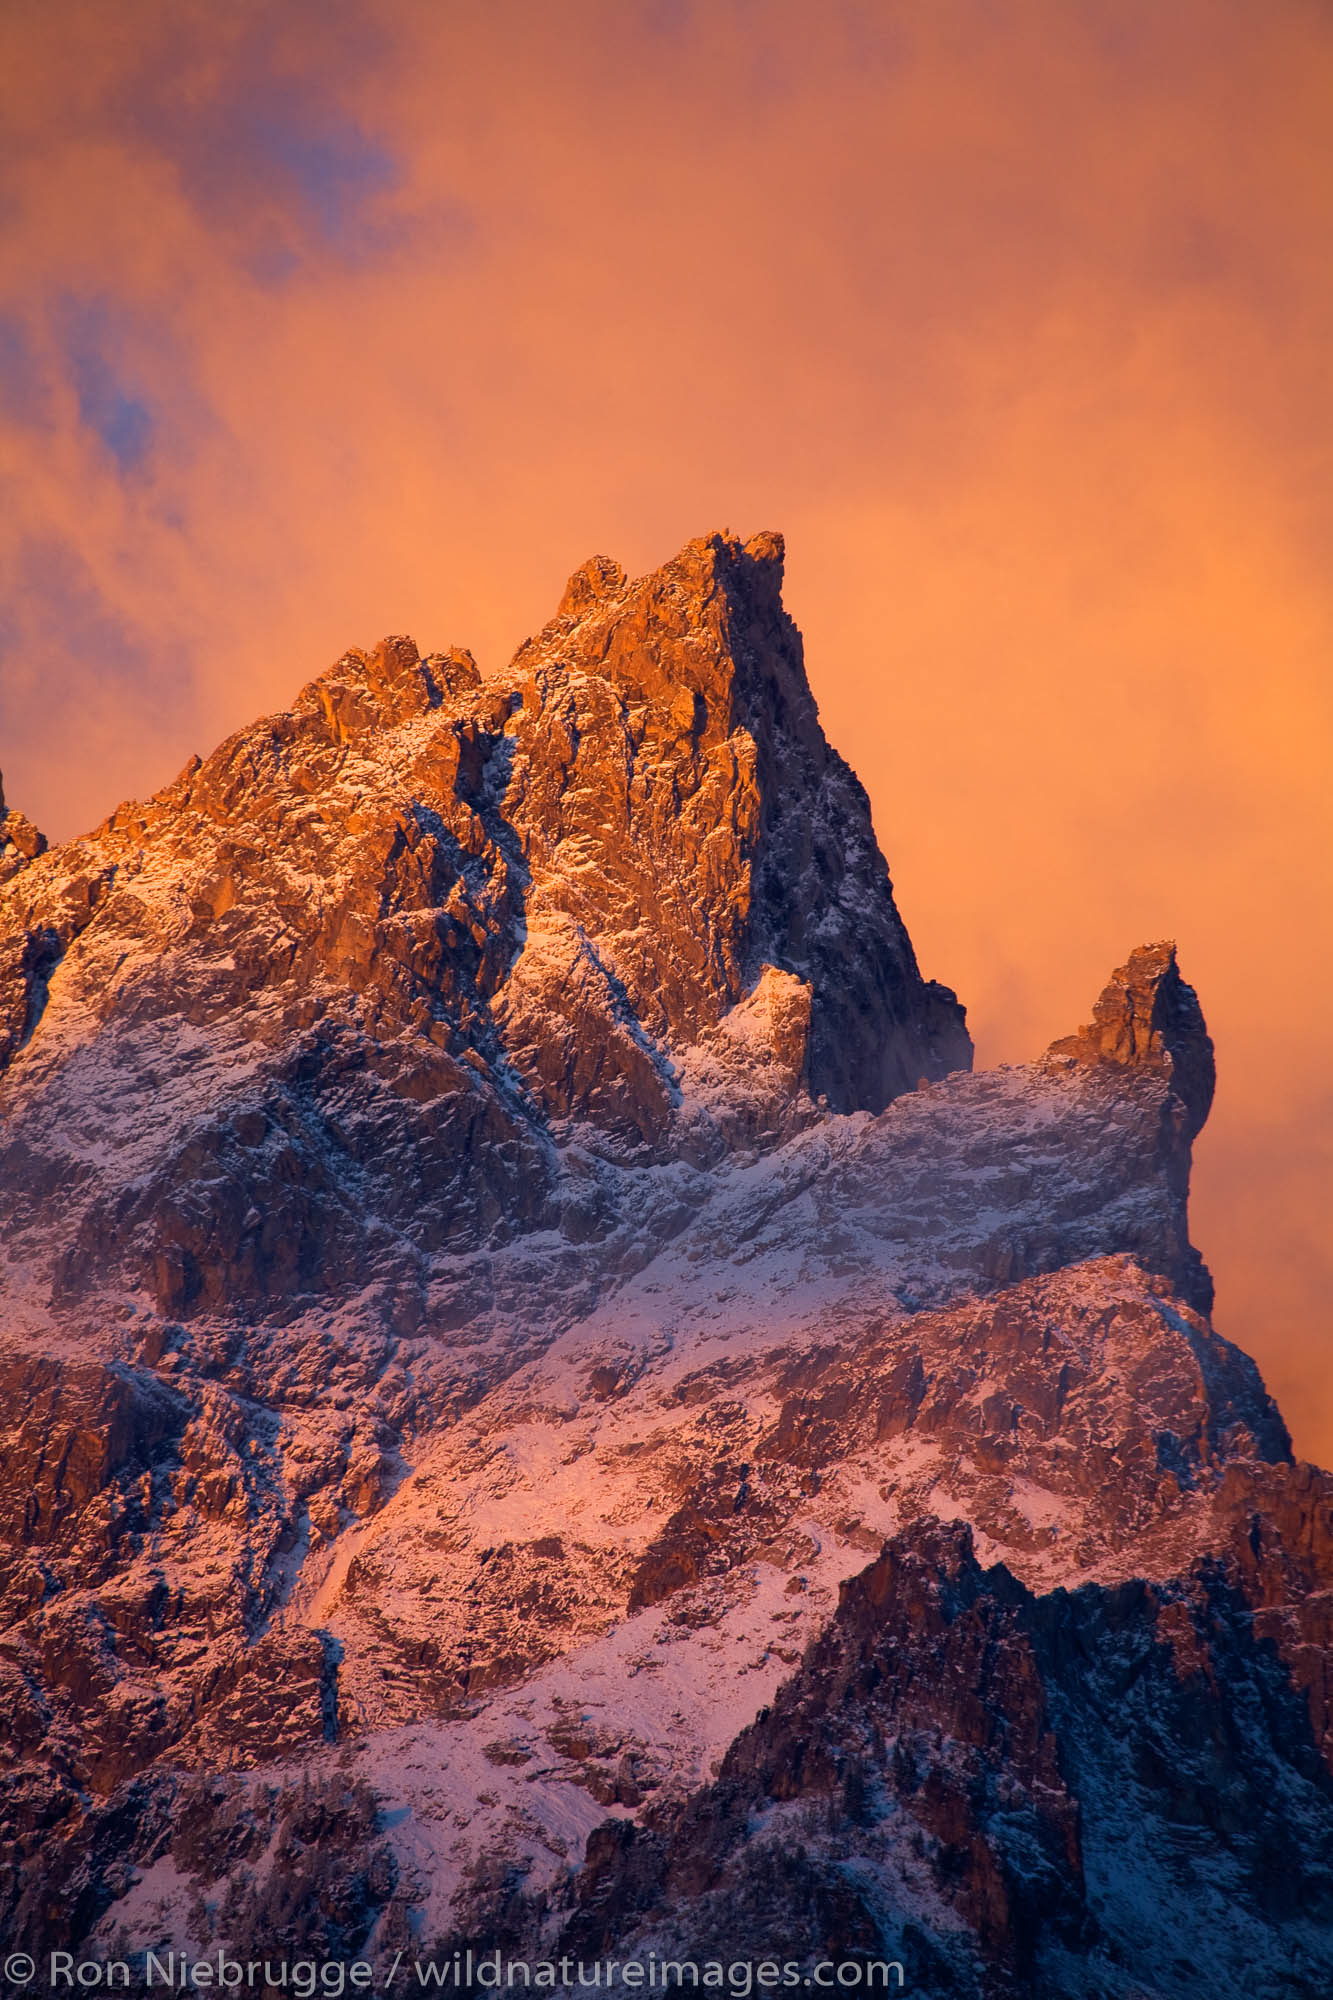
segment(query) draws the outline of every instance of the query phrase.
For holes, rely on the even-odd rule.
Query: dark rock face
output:
[[[781,540],[708,535],[646,579],[594,557],[501,682],[399,637],[347,655],[296,699],[86,838],[52,851],[0,798],[0,1200],[6,1255],[0,1385],[0,1913],[15,1947],[157,1938],[334,1955],[437,1937],[531,1949],[717,1942],[720,1956],[889,1954],[931,1993],[1088,2000],[1240,1993],[1323,1991],[1333,1639],[1333,1510],[1326,1475],[1299,1465],[1256,1368],[1210,1325],[1211,1281],[1187,1230],[1190,1147],[1212,1100],[1213,1046],[1169,945],[1144,946],[1112,977],[1089,1026],[1026,1067],[973,1076],[961,1007],[917,970],[858,782],[824,740],[781,592]]]
[[[584,1955],[778,1959],[885,1958],[903,1963],[910,1987],[959,1995],[1322,1994],[1333,1970],[1333,1739],[1320,1742],[1308,1708],[1254,1627],[1254,1598],[1238,1554],[1211,1561],[1164,1589],[1136,1583],[1033,1598],[1004,1568],[981,1570],[965,1528],[924,1521],[843,1587],[836,1615],[771,1707],[732,1744],[715,1783],[665,1816],[649,1810],[641,1831],[616,1821],[592,1836],[559,1947]]]

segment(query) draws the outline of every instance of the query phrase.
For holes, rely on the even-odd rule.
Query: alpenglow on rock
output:
[[[601,558],[576,573],[559,616],[519,652],[509,677],[487,683],[462,651],[422,658],[407,638],[346,656],[283,712],[240,732],[145,805],[122,806],[98,832],[19,868],[0,905],[0,1060],[5,1066],[0,1176],[15,1196],[8,1229],[43,1257],[48,1191],[60,1187],[66,1222],[53,1286],[67,1300],[114,1281],[146,1286],[164,1313],[428,1283],[428,1259],[531,1227],[598,1228],[578,1190],[563,1189],[553,1134],[617,1159],[706,1158],[721,1133],[688,1091],[689,1075],[736,1057],[727,1018],[740,1006],[756,1078],[775,977],[789,994],[771,1078],[778,1096],[751,1117],[752,1138],[774,1137],[825,1097],[834,1109],[878,1111],[896,1095],[971,1063],[971,1045],[954,995],[920,977],[858,781],[824,739],[803,669],[800,636],[780,605],[781,540],[708,536],[638,583]]]

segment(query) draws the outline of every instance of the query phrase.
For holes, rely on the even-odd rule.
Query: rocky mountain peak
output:
[[[1110,1064],[1165,1076],[1186,1114],[1185,1138],[1193,1139],[1206,1121],[1215,1089],[1214,1049],[1196,993],[1179,973],[1174,942],[1166,941],[1138,946],[1124,965],[1116,969],[1095,1003],[1091,1023],[1052,1045],[1051,1054],[1069,1056],[1091,1065]]]
[[[13,874],[27,862],[33,860],[46,851],[47,840],[26,816],[7,807],[3,785],[3,775],[0,773],[0,884]]]
[[[1333,1489],[1300,1464],[1254,1364],[1210,1326],[1211,1282],[1187,1231],[1190,1146],[1212,1097],[1212,1042],[1170,944],[1140,947],[1110,979],[1087,1026],[1031,1063],[973,1075],[961,1007],[918,971],[858,782],[825,739],[781,589],[781,539],[712,534],[645,578],[595,556],[503,677],[399,635],[347,653],[297,696],[80,841],[0,851],[0,1203],[5,1245],[0,1388],[0,1904],[11,1945],[117,1957],[162,1939],[261,1958],[276,1937],[326,1961],[411,1938],[545,1956],[634,1941],[681,1958],[865,1952],[907,1961],[916,1987],[969,2000],[1328,1991]]]
[[[593,557],[572,579],[559,615],[492,681],[461,648],[426,654],[402,634],[345,654],[282,711],[241,730],[148,802],[123,806],[98,831],[12,873],[0,905],[0,1155],[25,1191],[64,1181],[72,1200],[54,1288],[67,1300],[115,1270],[147,1276],[164,1310],[361,1287],[375,1270],[401,1280],[422,1257],[588,1214],[589,1190],[566,1196],[570,1141],[622,1163],[712,1158],[732,1144],[772,1144],[828,1105],[868,1111],[972,1061],[962,1011],[950,991],[921,978],[858,781],[822,736],[797,630],[781,605],[782,540],[711,534],[633,582],[608,557]],[[53,1247],[42,1202],[25,1192],[11,1221]],[[220,1212],[199,1194],[200,1177],[229,1194]]]
[[[633,700],[678,707],[689,731],[703,741],[719,741],[744,726],[769,743],[781,734],[827,754],[804,669],[799,636],[782,608],[781,593],[785,551],[782,535],[766,531],[743,543],[724,530],[694,539],[661,569],[629,583],[621,566],[606,556],[593,557],[575,572],[562,599],[559,617],[530,644],[538,653],[567,651],[571,664],[604,673]],[[680,697],[697,696],[697,712]]]
[[[813,989],[808,1088],[838,1109],[877,1109],[918,1082],[971,1064],[971,1045],[953,993],[921,978],[875,839],[865,792],[824,737],[805,671],[801,635],[782,606],[783,538],[768,532],[744,542],[718,532],[692,541],[664,568],[631,583],[608,558],[596,557],[573,577],[560,616],[516,655],[515,668],[524,670],[523,713],[539,726],[545,766],[520,806],[538,820],[529,847],[559,884],[539,891],[594,936],[609,933],[595,878],[616,885],[616,971],[645,1027],[680,1044],[712,1025],[751,988],[767,963],[807,980]],[[567,746],[553,767],[549,746]]]
[[[571,576],[558,606],[558,616],[578,619],[599,603],[618,595],[627,582],[623,567],[613,559],[600,554],[587,559]]]

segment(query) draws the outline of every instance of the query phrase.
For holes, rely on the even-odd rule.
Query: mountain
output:
[[[1169,943],[1131,952],[1080,1029],[1030,1064],[974,1074],[962,1007],[917,967],[858,781],[824,739],[781,590],[781,539],[709,535],[639,581],[595,557],[500,679],[399,637],[345,657],[295,699],[84,839],[51,849],[19,813],[0,818],[0,1188],[5,1244],[0,1455],[0,1637],[5,1935],[27,1950],[288,1949],[332,1957],[497,1948],[762,1958],[890,1957],[932,1995],[1322,1995],[1333,1979],[1333,1486],[1292,1451],[1254,1364],[1211,1327],[1212,1282],[1188,1235],[1189,1158],[1213,1097],[1214,1047]]]

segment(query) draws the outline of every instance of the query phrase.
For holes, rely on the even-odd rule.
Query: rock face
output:
[[[316,1955],[459,1942],[593,1950],[731,1937],[735,1956],[888,1954],[931,1992],[1068,1996],[1323,1992],[1333,1974],[1326,1873],[1333,1709],[1333,1498],[1326,1475],[1299,1465],[1253,1363],[1211,1327],[1212,1283],[1187,1231],[1190,1151],[1212,1100],[1213,1046],[1169,944],[1134,951],[1079,1032],[1029,1065],[973,1076],[961,1008],[917,970],[857,781],[824,740],[781,592],[781,541],[708,536],[643,580],[594,557],[501,680],[401,638],[346,656],[295,700],[87,838],[50,851],[10,812],[0,827],[0,1186],[6,1256],[0,1367],[0,1634],[5,1932],[16,1947],[299,1946]]]
[[[965,1527],[927,1522],[900,1536],[842,1589],[836,1614],[772,1704],[729,1748],[716,1781],[674,1810],[598,1830],[559,1947],[583,1956],[864,1961],[884,1957],[903,1966],[909,1989],[953,1994],[1317,1994],[1326,1988],[1333,1909],[1333,1786],[1310,1741],[1308,1713],[1255,1628],[1243,1563],[1215,1557],[1164,1588],[1135,1583],[1033,1597],[1001,1566],[982,1570]]]

